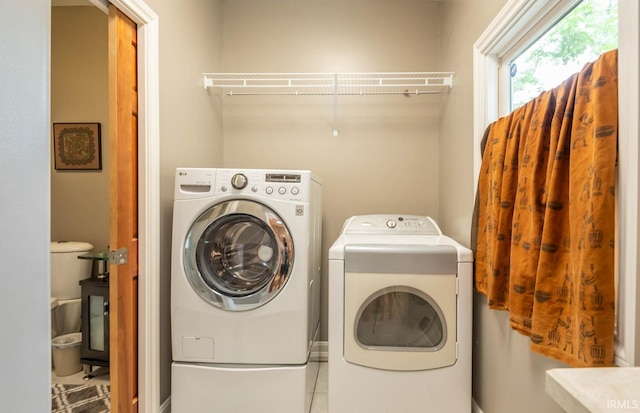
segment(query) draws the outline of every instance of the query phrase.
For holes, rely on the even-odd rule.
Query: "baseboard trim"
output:
[[[316,341],[313,345],[311,350],[310,359],[315,361],[326,362],[328,361],[328,341]]]
[[[160,413],[170,413],[171,411],[171,396],[170,396],[161,404],[160,409]]]
[[[475,413],[483,413],[482,409],[479,407],[475,400],[475,399],[472,398],[472,412]]]

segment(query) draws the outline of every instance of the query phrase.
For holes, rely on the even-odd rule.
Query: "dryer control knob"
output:
[[[247,177],[243,174],[236,174],[232,177],[231,182],[232,186],[236,189],[243,189],[247,186],[248,182],[248,181]]]
[[[393,220],[388,220],[386,223],[387,227],[392,229],[396,227],[397,223]]]

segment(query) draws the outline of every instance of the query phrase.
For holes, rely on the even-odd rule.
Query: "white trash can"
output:
[[[66,376],[74,374],[82,370],[82,365],[80,361],[81,355],[82,337],[82,333],[71,333],[52,338],[52,351],[54,371],[56,376]]]

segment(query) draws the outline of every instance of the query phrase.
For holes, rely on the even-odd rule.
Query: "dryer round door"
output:
[[[456,274],[429,274],[367,273],[345,272],[344,357],[347,362],[380,369],[398,371],[427,370],[453,365],[457,359],[456,353],[457,279]]]
[[[232,200],[217,204],[208,209],[195,220],[186,236],[184,250],[184,262],[186,277],[196,293],[207,302],[222,309],[233,311],[243,311],[253,309],[263,305],[275,297],[285,285],[291,273],[294,256],[294,248],[291,235],[283,220],[273,210],[262,204],[248,200]]]

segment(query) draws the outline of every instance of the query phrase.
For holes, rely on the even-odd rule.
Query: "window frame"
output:
[[[640,319],[640,283],[637,278],[640,271],[640,234],[638,224],[640,218],[638,180],[640,175],[638,138],[639,132],[640,99],[639,95],[640,41],[640,6],[637,2],[619,1],[618,9],[619,17],[619,74],[619,149],[617,222],[618,230],[616,263],[619,275],[617,327],[617,339],[615,353],[615,364],[621,366],[640,365],[640,328],[636,328]],[[555,24],[581,0],[508,0],[503,8],[476,42],[473,49],[474,93],[474,181],[476,189],[481,163],[480,144],[486,127],[492,122],[510,112],[508,59],[502,59],[524,49],[537,40],[548,27]]]

